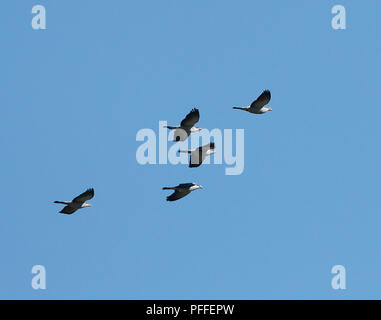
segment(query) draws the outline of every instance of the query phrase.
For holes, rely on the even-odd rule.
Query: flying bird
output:
[[[181,122],[180,126],[164,126],[164,128],[169,128],[167,129],[175,130],[174,134],[174,138],[173,141],[185,141],[192,132],[196,132],[200,130],[202,130],[202,128],[193,126],[199,121],[200,114],[199,116],[199,111],[197,108],[193,108],[188,114]]]
[[[208,144],[194,149],[195,150],[179,150],[180,153],[186,153],[190,154],[190,156],[189,167],[191,168],[200,166],[207,156],[208,156],[215,153],[215,146],[214,142],[212,142]]]
[[[168,202],[169,201],[175,201],[184,197],[194,190],[201,188],[203,188],[203,186],[193,183],[184,183],[179,185],[175,187],[163,187],[163,190],[176,190],[171,195],[166,198]]]
[[[269,90],[264,90],[260,96],[253,102],[252,102],[250,106],[244,107],[233,107],[233,109],[237,109],[247,111],[251,113],[258,114],[262,114],[267,112],[268,111],[272,111],[272,108],[268,107],[265,107],[269,102],[271,98],[271,94]]]
[[[67,214],[71,214],[78,210],[79,209],[86,207],[91,207],[91,204],[85,202],[88,200],[92,199],[94,196],[94,189],[90,188],[78,196],[76,197],[71,201],[54,201],[54,203],[65,204],[66,206],[59,212],[62,213]]]

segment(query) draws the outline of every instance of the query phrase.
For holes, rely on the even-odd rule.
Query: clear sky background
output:
[[[380,90],[380,1],[293,0],[289,1],[89,1],[8,0],[1,4],[0,115],[0,192],[1,196],[0,251],[0,298],[27,299],[381,299],[380,125],[381,121]],[[245,129],[245,170],[241,176],[225,176],[225,165],[206,165],[193,170],[184,165],[139,165],[136,160],[136,133],[144,127],[158,131],[158,120],[164,120],[176,125],[194,107],[198,107],[201,115],[199,126],[210,129]],[[92,208],[85,208],[70,216],[57,213],[63,207],[53,200],[70,200],[89,187],[96,189]],[[232,105],[249,105],[265,89],[271,89],[273,112],[259,116],[232,109]],[[160,188],[193,181],[206,187],[176,202],[168,203],[164,198],[171,193]],[[47,30],[33,31],[31,8],[38,3],[46,7]],[[347,273],[347,290],[332,290],[331,267],[343,264]],[[344,5],[347,12],[347,30],[333,30],[331,8],[336,4]],[[47,290],[32,290],[32,265],[44,265],[47,273]]]

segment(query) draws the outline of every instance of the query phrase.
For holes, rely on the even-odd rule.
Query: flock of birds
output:
[[[180,126],[167,126],[165,127],[171,130],[175,130],[173,142],[185,141],[191,133],[203,130],[199,127],[195,127],[195,124],[199,121],[200,115],[198,109],[195,108],[181,121]],[[91,207],[91,204],[86,202],[94,197],[94,189],[90,188],[70,201],[54,201],[54,203],[64,204],[66,206],[59,212],[65,214],[72,214],[78,210],[87,207]],[[185,153],[190,154],[189,167],[191,168],[200,166],[207,156],[215,153],[215,145],[212,141],[211,143],[194,149],[195,150],[179,150],[180,153]],[[272,108],[266,106],[269,102],[271,98],[271,94],[269,90],[264,90],[260,96],[248,106],[244,107],[233,107],[233,109],[243,110],[255,114],[263,114],[269,111],[272,111]],[[183,183],[173,187],[163,187],[163,190],[175,190],[172,194],[167,197],[167,201],[175,201],[184,197],[195,190],[204,188],[200,185],[195,183]]]

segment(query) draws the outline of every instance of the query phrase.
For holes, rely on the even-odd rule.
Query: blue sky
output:
[[[379,207],[381,115],[379,100],[381,2],[377,1],[211,1],[25,1],[6,1],[1,8],[0,139],[1,149],[0,192],[1,196],[0,253],[0,299],[373,299],[380,298],[381,271],[381,217]],[[158,131],[158,120],[164,120],[176,124],[194,107],[198,107],[201,115],[199,125],[204,128],[245,129],[245,170],[241,176],[225,176],[225,165],[207,165],[191,170],[185,165],[139,165],[136,160],[136,133],[144,127]],[[53,204],[53,200],[69,200],[90,186],[96,190],[92,205],[70,216],[58,214],[62,206]],[[271,89],[273,112],[258,116],[231,109],[237,105],[247,105],[265,89]],[[165,202],[166,192],[160,188],[194,180],[206,187],[174,203]],[[347,269],[347,290],[332,290],[330,269],[339,263]],[[47,29],[36,31],[31,28],[31,8],[37,4],[46,6]],[[347,13],[347,30],[333,30],[331,8],[336,4],[344,5]],[[47,290],[34,290],[31,286],[33,265],[45,265]]]

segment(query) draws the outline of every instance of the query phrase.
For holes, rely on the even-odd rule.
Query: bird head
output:
[[[83,206],[86,207],[92,207],[92,205],[88,203],[84,203]]]
[[[267,110],[265,111],[272,111],[272,108],[270,107],[266,107]]]
[[[196,132],[202,130],[202,128],[198,127],[194,127],[194,131]]]
[[[202,189],[205,188],[201,185],[197,185],[197,187]]]

